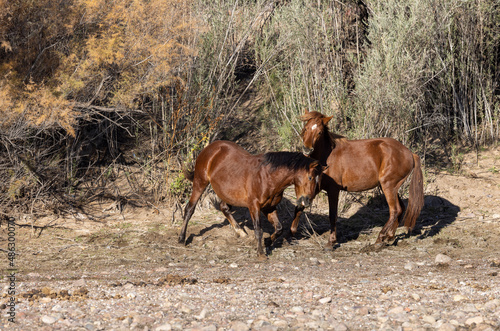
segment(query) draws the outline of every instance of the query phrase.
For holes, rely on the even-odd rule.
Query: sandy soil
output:
[[[411,237],[405,239],[402,227],[398,231],[398,241],[380,252],[363,253],[363,248],[375,240],[389,214],[384,201],[375,191],[358,194],[344,194],[341,199],[342,209],[338,226],[341,246],[332,252],[322,250],[328,235],[328,207],[324,195],[319,196],[302,221],[301,236],[294,241],[282,240],[268,249],[269,257],[266,262],[257,262],[249,213],[244,209],[235,209],[235,217],[250,235],[245,238],[237,238],[222,214],[213,208],[208,194],[197,209],[188,229],[188,245],[184,246],[176,243],[182,216],[169,207],[135,209],[127,206],[121,213],[109,202],[94,206],[92,215],[77,213],[64,219],[51,216],[36,220],[24,217],[15,221],[15,260],[9,261],[7,253],[9,236],[7,224],[1,224],[0,237],[2,280],[0,328],[29,329],[35,328],[88,330],[115,329],[168,330],[172,329],[237,330],[260,329],[278,330],[296,329],[493,330],[500,329],[500,160],[500,148],[465,155],[460,170],[453,172],[426,169],[426,200],[417,227]],[[9,322],[10,301],[9,286],[10,262],[14,263],[16,300],[15,325]],[[292,189],[278,211],[284,224],[289,224],[293,210],[294,197]],[[265,226],[265,237],[269,237],[272,228]]]

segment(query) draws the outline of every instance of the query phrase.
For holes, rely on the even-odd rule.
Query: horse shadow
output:
[[[186,238],[185,245],[191,244],[196,237],[202,237],[206,234],[214,230],[219,230],[227,227],[231,227],[229,221],[225,218],[223,213],[220,208],[220,203],[221,201],[213,191],[209,189],[200,200],[200,202],[207,200],[208,208],[212,208],[218,211],[222,217],[224,217],[223,221],[218,223],[214,223],[202,229],[197,233],[192,233]],[[230,212],[233,216],[238,224],[250,235],[247,230],[254,230],[253,223],[248,208],[231,206],[230,208]],[[261,212],[261,226],[265,234],[274,232],[274,228],[265,219]]]
[[[283,228],[283,235],[273,243],[271,242],[270,237],[274,232],[275,230],[273,226],[262,213],[260,214],[261,226],[263,231],[264,243],[269,253],[269,251],[277,247],[281,247],[293,220],[295,209],[295,204],[290,200],[284,197],[277,207],[278,216]],[[254,227],[249,210],[245,207],[239,207],[231,206],[231,213],[237,222],[247,233],[249,235],[253,236]],[[202,229],[197,233],[191,233],[186,240],[185,243],[187,245],[191,244],[196,237],[202,237],[209,232],[231,226],[228,220],[226,218],[221,222],[212,224]],[[219,206],[221,200],[213,194],[207,198],[210,199],[210,207],[219,211],[221,216],[224,216]]]
[[[274,232],[274,228],[261,212],[261,225],[264,235],[264,242],[268,252],[281,247],[286,243],[292,244],[296,241],[307,240],[315,236],[322,236],[330,231],[329,213],[317,213],[314,206],[305,210],[301,217],[297,234],[291,238],[290,229],[296,205],[293,201],[284,197],[277,207],[278,216],[283,228],[283,235],[272,243],[269,236]],[[338,217],[337,224],[337,239],[339,245],[358,239],[360,235],[372,233],[375,228],[384,226],[389,216],[389,209],[383,194],[373,196],[350,217]],[[460,208],[444,198],[428,194],[424,199],[424,206],[410,236],[419,239],[423,239],[435,236],[457,219]],[[248,209],[243,207],[232,207],[231,211],[236,220],[245,230],[253,232],[254,228]],[[225,217],[223,222],[215,223],[202,229],[196,234],[192,233],[186,240],[186,244],[191,243],[194,237],[202,236],[208,232],[231,225]],[[405,234],[397,234],[394,244],[408,236]],[[214,199],[212,203],[213,207],[220,211],[218,201]],[[408,202],[407,199],[403,199],[406,206]]]
[[[351,217],[338,217],[337,224],[337,236],[338,244],[346,243],[358,239],[361,234],[371,234],[375,228],[384,226],[389,217],[389,210],[384,194],[379,194],[371,198],[367,203],[362,205]],[[444,228],[450,225],[457,219],[460,208],[444,198],[432,195],[427,195],[424,199],[424,205],[417,221],[415,227],[409,236],[423,239],[437,235]],[[302,216],[300,223],[302,227],[297,239],[308,239],[312,233],[322,236],[325,232],[330,232],[329,214],[320,214],[312,212],[307,213],[308,222],[304,223],[304,216]],[[396,246],[398,241],[408,236],[407,234],[397,234],[394,243]],[[407,207],[408,202],[407,199],[402,199]]]

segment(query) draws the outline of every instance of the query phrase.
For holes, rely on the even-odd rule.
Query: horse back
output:
[[[403,178],[407,176],[413,167],[413,158],[412,154],[405,146],[395,139],[389,138],[375,138],[377,139],[345,140],[335,146],[327,160],[329,167],[326,174],[342,189],[349,191],[363,191],[376,187],[380,182],[381,178],[390,174],[393,176]]]

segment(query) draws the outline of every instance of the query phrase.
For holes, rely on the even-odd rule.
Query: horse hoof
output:
[[[339,246],[340,248],[340,244],[336,243],[334,244],[328,244],[322,249],[326,252],[328,252],[335,251]]]
[[[299,245],[299,241],[298,239],[293,237],[288,237],[290,238],[285,238],[287,239],[283,241],[283,244],[287,244],[291,246]]]
[[[260,262],[264,262],[268,260],[268,257],[264,254],[259,254],[257,257],[257,261]]]
[[[236,231],[237,237],[239,237],[243,238],[248,236],[246,232],[242,229],[237,229]]]

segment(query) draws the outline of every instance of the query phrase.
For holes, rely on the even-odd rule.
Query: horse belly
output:
[[[219,198],[228,204],[233,206],[242,207],[248,207],[248,194],[245,183],[245,179],[238,176],[234,174],[227,174],[220,174],[223,176],[217,176],[217,180],[211,179],[211,185],[213,189]]]
[[[379,175],[376,167],[372,164],[364,162],[363,163],[361,158],[353,162],[346,163],[342,162],[338,162],[328,169],[327,173],[342,190],[353,192],[358,192],[371,189],[379,185]]]
[[[253,178],[254,169],[257,167],[253,156],[233,143],[224,142],[220,142],[220,151],[218,157],[211,160],[208,167],[208,175],[209,181],[213,189],[219,198],[230,205],[241,207],[247,207],[248,198],[249,178]]]
[[[358,192],[368,190],[374,188],[379,185],[378,174],[366,174],[366,176],[360,175],[362,173],[348,172],[350,171],[344,173],[341,180],[342,184],[344,190],[352,192]]]

